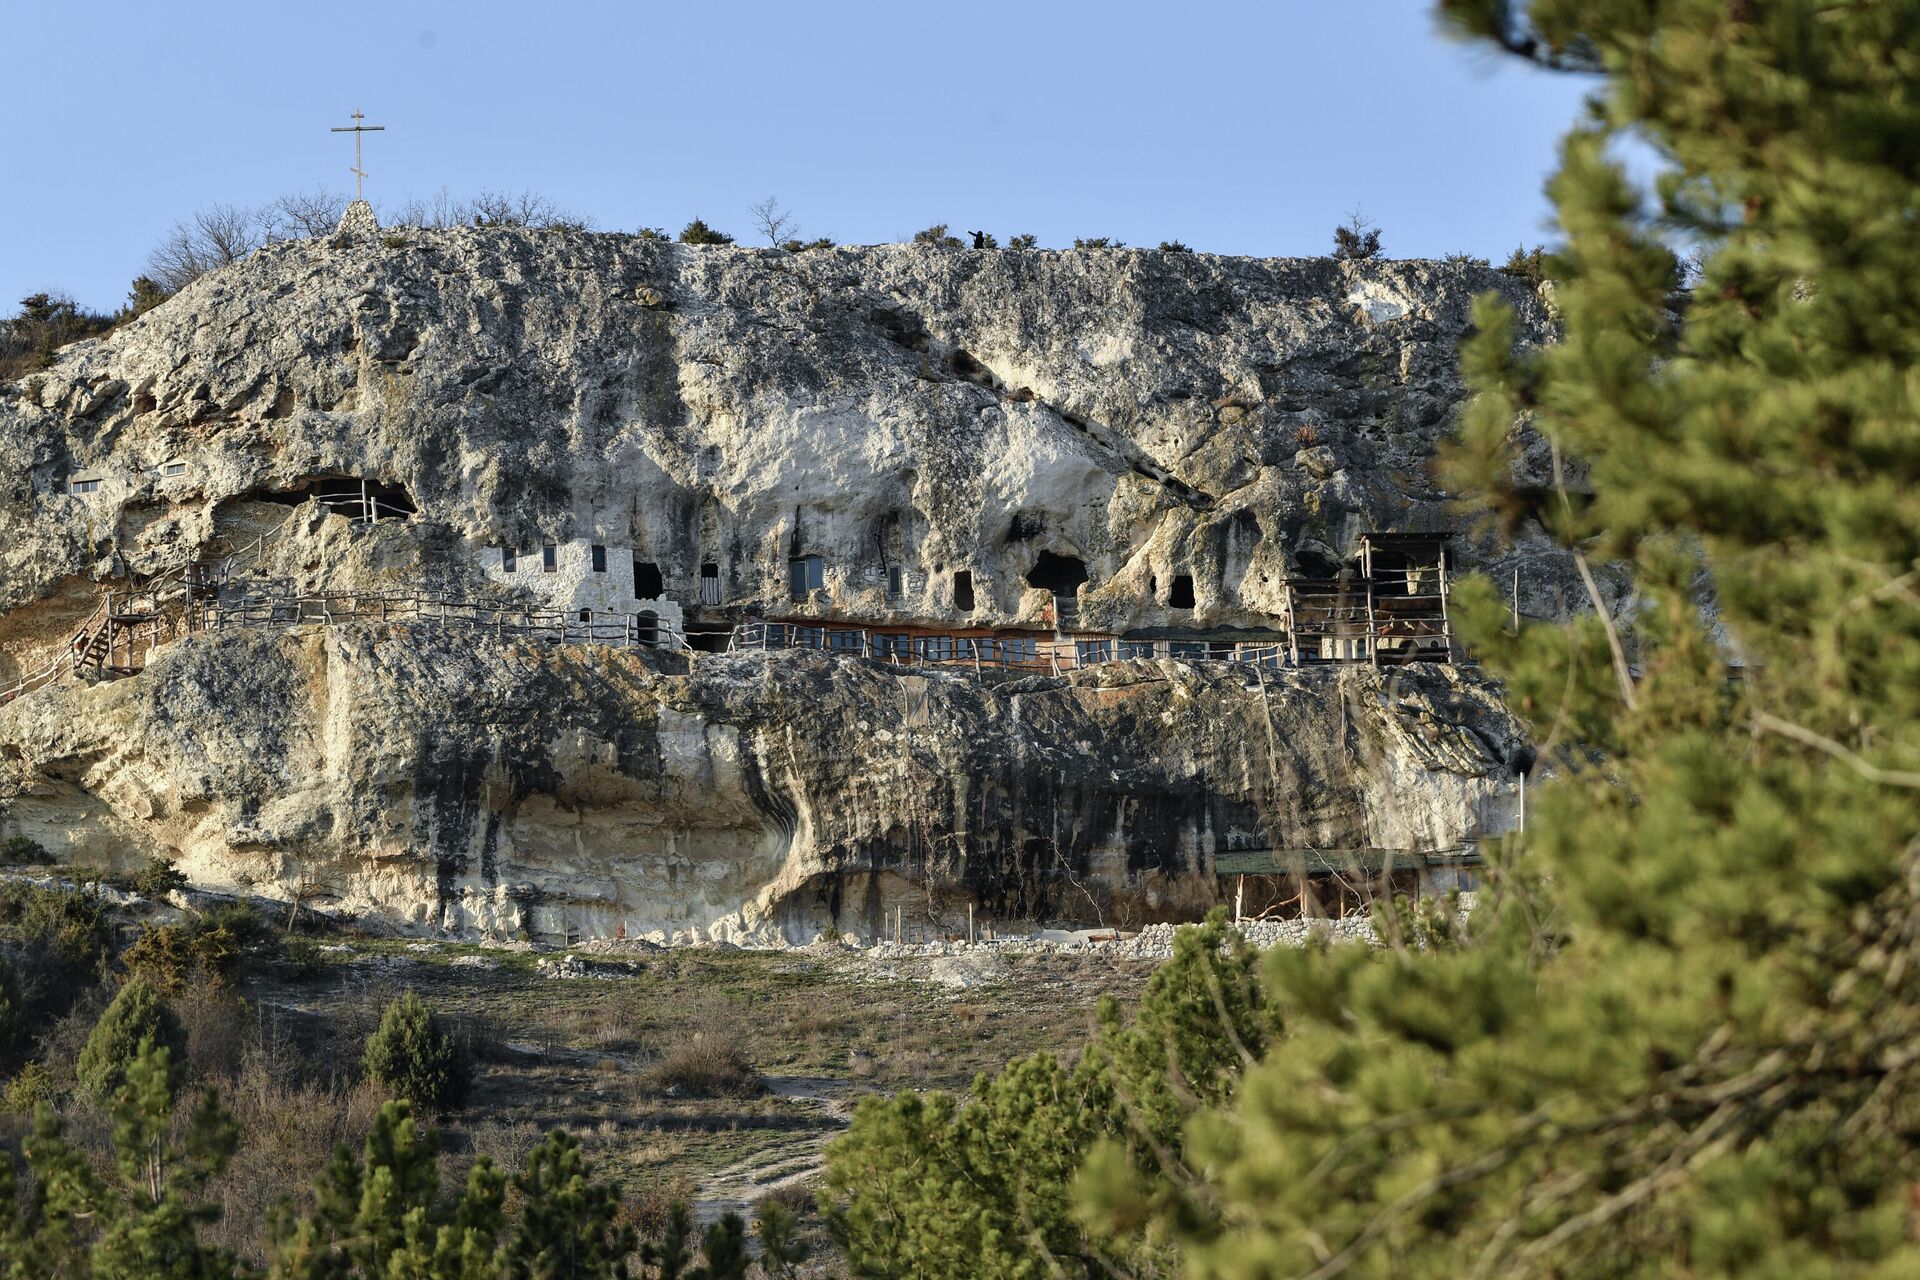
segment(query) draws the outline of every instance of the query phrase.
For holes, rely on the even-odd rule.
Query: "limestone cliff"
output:
[[[751,615],[1014,627],[1052,621],[1046,563],[1075,563],[1081,624],[1105,631],[1254,631],[1274,625],[1287,576],[1333,573],[1367,530],[1451,532],[1456,563],[1482,559],[1427,467],[1461,394],[1454,356],[1475,293],[1502,290],[1536,342],[1550,321],[1530,289],[1494,271],[1432,262],[1261,261],[1128,250],[967,252],[906,245],[788,252],[679,246],[616,235],[514,230],[370,230],[263,249],[107,337],[66,349],[52,369],[0,391],[0,686],[59,652],[105,589],[229,551],[295,513],[262,569],[303,590],[415,589],[596,608],[650,608],[715,638]],[[857,927],[889,893],[935,885],[998,912],[1075,912],[1073,897],[1191,890],[1230,847],[1436,847],[1459,842],[1524,749],[1484,681],[1451,667],[1258,672],[1163,660],[1007,683],[931,675],[923,691],[873,663],[813,656],[700,655],[690,668],[639,652],[525,645],[414,626],[355,625],[191,636],[160,649],[140,676],[91,686],[69,678],[0,709],[0,828],[103,858],[173,855],[200,881],[296,892],[449,930],[694,931]],[[1521,566],[1528,610],[1551,610],[1566,573],[1542,542],[1496,564]],[[308,499],[357,492],[409,518],[355,526]],[[792,599],[791,563],[819,556],[824,589]]]

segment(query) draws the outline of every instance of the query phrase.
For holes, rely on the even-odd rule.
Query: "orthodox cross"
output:
[[[349,132],[355,134],[355,163],[351,171],[356,175],[356,199],[362,198],[362,184],[366,175],[361,167],[362,159],[361,149],[362,143],[361,135],[367,132],[384,131],[384,126],[365,126],[359,122],[364,121],[364,114],[357,109],[350,117],[357,122],[353,126],[332,128],[331,132]]]

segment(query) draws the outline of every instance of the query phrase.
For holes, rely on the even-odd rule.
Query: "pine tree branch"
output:
[[[1755,729],[1792,739],[1844,763],[1868,781],[1883,785],[1920,789],[1920,772],[1883,769],[1836,741],[1809,729],[1763,712],[1755,711],[1752,720]]]

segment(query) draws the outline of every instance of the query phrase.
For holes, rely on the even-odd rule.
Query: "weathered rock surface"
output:
[[[363,485],[418,514],[365,529],[307,505],[272,551],[271,571],[305,590],[419,589],[532,601],[580,587],[588,545],[613,553],[612,607],[643,601],[642,565],[659,573],[661,604],[713,628],[756,614],[951,624],[965,572],[978,625],[1038,624],[1051,617],[1052,590],[1026,580],[1044,552],[1084,564],[1079,615],[1087,628],[1264,628],[1276,622],[1284,576],[1330,572],[1368,529],[1465,531],[1428,467],[1461,393],[1454,356],[1474,294],[1496,288],[1516,305],[1528,340],[1547,337],[1547,311],[1526,286],[1493,271],[1431,262],[1260,261],[1139,251],[958,252],[903,245],[803,252],[675,246],[616,235],[478,229],[370,231],[271,246],[0,394],[0,686],[59,651],[106,586],[235,548],[318,491]],[[860,928],[911,885],[950,885],[988,910],[1073,912],[1076,893],[1199,893],[1213,852],[1246,845],[1432,847],[1457,843],[1522,747],[1489,688],[1456,669],[1266,673],[1145,663],[994,687],[935,676],[929,724],[907,729],[897,673],[831,659],[702,658],[692,675],[670,675],[628,652],[518,648],[405,626],[192,636],[124,682],[49,687],[0,710],[0,828],[99,856],[176,855],[198,882],[273,887],[458,931],[804,933],[832,919]],[[1524,565],[1523,604],[1547,613],[1570,580],[1542,541],[1492,566]],[[557,546],[564,573],[505,572],[499,549]],[[790,601],[789,559],[820,555],[827,590]]]
[[[1463,814],[1502,810],[1522,740],[1485,683],[1443,666],[1262,671],[1224,664],[1130,663],[996,685],[813,654],[703,656],[690,675],[661,675],[647,651],[493,644],[415,627],[352,626],[197,634],[168,649],[140,677],[83,688],[47,687],[0,710],[0,790],[10,795],[10,826],[64,855],[126,860],[170,856],[199,884],[285,890],[320,908],[377,913],[424,930],[499,936],[811,937],[822,929],[873,931],[895,904],[963,920],[968,901],[987,919],[1159,913],[1209,900],[1213,853],[1235,848],[1433,848],[1458,841]],[[905,683],[925,688],[925,725],[909,722]]]

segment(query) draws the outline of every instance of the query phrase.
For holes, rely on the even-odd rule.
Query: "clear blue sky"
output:
[[[1174,237],[1202,250],[1263,256],[1326,252],[1331,227],[1358,204],[1382,228],[1391,257],[1434,256],[1461,249],[1500,258],[1518,242],[1545,239],[1544,176],[1590,82],[1536,73],[1440,37],[1427,0],[1190,0],[1180,3],[982,0],[940,5],[875,0],[453,3],[99,0],[14,6],[0,100],[11,128],[0,194],[0,309],[34,289],[62,289],[95,309],[116,306],[157,238],[194,208],[216,202],[256,204],[293,189],[350,187],[351,139],[327,132],[357,106],[389,131],[368,137],[369,198],[532,188],[608,230],[680,226],[695,214],[746,239],[748,203],[772,192],[795,211],[806,233],[859,243],[897,240],[930,223],[1037,235],[1044,246],[1102,234],[1147,246]]]

